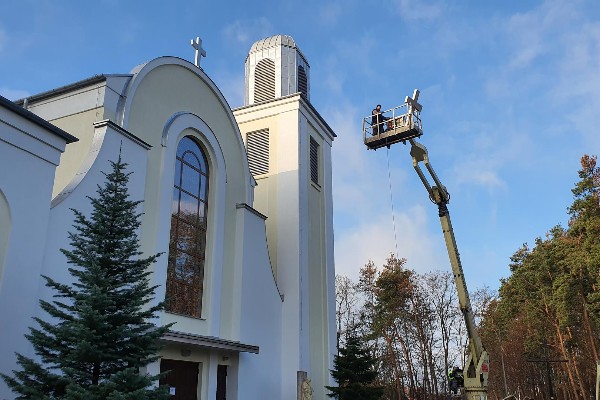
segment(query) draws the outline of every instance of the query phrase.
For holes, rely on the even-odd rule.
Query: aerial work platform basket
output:
[[[422,106],[417,102],[419,91],[415,90],[412,98],[407,96],[404,104],[378,113],[374,109],[372,115],[363,118],[362,125],[364,143],[370,149],[375,150],[385,146],[389,147],[393,144],[400,142],[405,143],[408,139],[420,137],[423,134],[420,113]]]

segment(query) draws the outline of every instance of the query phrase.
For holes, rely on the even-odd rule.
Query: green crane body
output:
[[[476,326],[465,279],[447,205],[450,197],[446,189],[441,183],[429,162],[427,149],[413,139],[409,139],[411,146],[411,154],[413,161],[413,166],[428,192],[430,198],[438,207],[438,212],[447,249],[458,295],[460,309],[463,315],[469,339],[470,352],[464,370],[464,389],[466,400],[487,400],[487,383],[489,368],[489,356],[483,345]],[[419,165],[422,161],[436,185],[431,186]]]

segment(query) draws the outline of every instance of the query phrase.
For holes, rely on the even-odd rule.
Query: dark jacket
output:
[[[384,117],[382,113],[377,111],[377,109],[373,109],[372,112],[372,119],[373,135],[382,134],[385,130],[384,121],[388,120],[390,118]]]

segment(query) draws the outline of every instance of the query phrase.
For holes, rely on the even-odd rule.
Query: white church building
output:
[[[172,371],[162,383],[171,386],[171,399],[199,400],[228,399],[301,399],[301,385],[312,390],[312,399],[326,399],[336,340],[331,165],[331,146],[336,135],[310,102],[310,66],[291,36],[277,35],[254,43],[245,61],[245,106],[232,110],[217,86],[198,65],[176,57],[160,57],[134,68],[130,73],[99,75],[15,102],[0,97],[0,373],[18,369],[14,352],[34,357],[32,346],[24,337],[35,316],[45,319],[38,300],[52,297],[40,274],[65,282],[72,280],[61,248],[69,248],[68,231],[74,231],[72,208],[88,214],[92,209],[89,201],[120,152],[131,174],[129,188],[131,200],[144,200],[139,209],[143,214],[139,237],[144,255],[164,253],[152,267],[152,283],[157,286],[156,301],[166,301],[166,309],[158,318],[161,324],[176,323],[164,338],[159,360],[148,366],[149,372]],[[0,400],[15,397],[0,379]]]

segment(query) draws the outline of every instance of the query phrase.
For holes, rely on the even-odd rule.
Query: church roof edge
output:
[[[130,77],[132,74],[100,74],[69,84],[44,92],[23,98],[15,101],[17,105],[22,106],[26,103],[31,103],[42,100],[65,93],[105,81],[111,77]]]
[[[314,112],[316,116],[330,132],[334,138],[338,136],[337,135],[322,116],[320,114],[307,98],[302,94],[300,96],[302,100],[312,112]]]
[[[301,103],[306,105],[314,114],[316,117],[331,134],[334,139],[337,135],[325,120],[311,103],[301,92],[297,92],[289,95],[279,97],[273,100],[269,100],[239,107],[232,109],[232,112],[234,112],[250,108],[269,103],[270,102],[288,99],[288,98],[299,97]]]
[[[7,99],[0,95],[0,105],[38,125],[39,126],[50,131],[58,136],[62,138],[68,143],[72,143],[80,140],[70,134],[47,121],[32,112],[27,110],[14,102]]]

